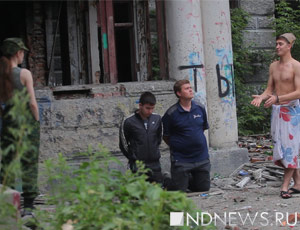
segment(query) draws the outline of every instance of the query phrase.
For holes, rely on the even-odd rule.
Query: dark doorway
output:
[[[26,2],[22,1],[0,1],[0,40],[1,44],[2,42],[5,38],[12,37],[18,37],[22,38],[25,42],[26,34],[26,23],[25,25],[26,17]]]
[[[7,38],[13,37],[17,37],[22,38],[26,45],[26,20],[26,5],[29,3],[17,1],[0,1],[0,44],[2,44],[2,41]],[[27,56],[27,52],[26,51],[24,61],[21,65],[22,67],[27,68],[28,68]],[[0,56],[2,55],[0,51]]]

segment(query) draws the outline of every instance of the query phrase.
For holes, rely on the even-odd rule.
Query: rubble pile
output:
[[[252,189],[250,188],[271,187],[280,187],[282,183],[284,173],[282,168],[278,166],[274,165],[273,161],[268,161],[259,161],[252,163],[251,162],[244,164],[233,172],[228,178],[222,178],[215,176],[212,181],[212,184],[217,187],[224,190],[241,190],[244,188]]]
[[[271,137],[267,134],[268,135],[256,135],[251,136],[239,137],[239,147],[248,149],[250,160],[252,162],[261,161],[268,160],[266,161],[272,160],[272,152],[273,146]]]
[[[213,177],[212,183],[217,187],[221,189],[230,190],[239,190],[245,188],[249,188],[270,187],[268,186],[276,187],[280,187],[283,180],[284,171],[282,167],[274,165],[272,155],[272,150],[273,148],[272,141],[269,135],[257,135],[253,136],[239,137],[239,146],[248,149],[249,153],[249,163],[243,164],[238,168],[227,178],[221,178],[217,176]]]

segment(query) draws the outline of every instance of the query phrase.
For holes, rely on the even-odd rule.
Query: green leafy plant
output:
[[[276,15],[273,26],[273,28],[276,32],[276,36],[280,35],[284,33],[292,32],[297,37],[295,38],[300,38],[300,8],[299,1],[294,1],[292,2],[286,1],[280,0],[282,1],[276,1],[275,7],[275,11]],[[299,61],[300,61],[300,41],[299,43],[297,39],[292,50],[292,56]]]
[[[244,45],[243,31],[247,25],[249,18],[249,14],[243,10],[239,8],[231,9],[232,40],[233,50],[233,60],[235,76],[236,95],[237,109],[238,127],[239,135],[247,135],[251,134],[264,133],[269,131],[270,123],[270,110],[266,110],[264,107],[257,108],[251,105],[250,103],[252,99],[251,95],[260,93],[255,86],[250,86],[246,84],[245,79],[247,77],[255,75],[255,71],[257,71],[257,66],[255,69],[252,64],[252,63],[258,60],[263,63],[264,62],[269,63],[270,57],[260,52],[252,52],[251,47]]]
[[[80,164],[77,168],[70,166],[65,158],[61,155],[55,160],[51,159],[46,161],[46,174],[49,175],[47,183],[51,189],[48,198],[48,203],[56,208],[54,212],[41,211],[37,213],[38,225],[46,230],[52,230],[61,229],[68,226],[75,230],[85,229],[94,230],[126,229],[135,230],[151,230],[170,229],[170,212],[175,211],[184,211],[192,213],[196,211],[194,203],[186,197],[185,193],[179,192],[170,192],[163,190],[160,186],[147,182],[144,168],[142,164],[138,164],[139,168],[138,173],[134,174],[128,170],[124,174],[120,171],[112,168],[120,164],[118,160],[110,155],[106,149],[102,147],[99,152],[93,153],[89,150],[85,154],[89,160]],[[202,229],[199,225],[192,229]],[[188,229],[188,227],[182,227],[179,229]]]
[[[20,178],[21,174],[20,160],[24,153],[30,149],[31,147],[28,141],[28,136],[32,131],[32,127],[28,123],[28,121],[32,115],[28,109],[29,97],[25,88],[22,92],[16,92],[11,101],[13,105],[9,111],[8,115],[11,116],[16,125],[9,128],[9,132],[13,141],[6,149],[0,149],[0,153],[1,157],[6,156],[11,151],[15,152],[15,155],[13,159],[10,164],[5,167],[5,173],[2,177],[2,185],[0,188],[0,229],[14,229],[17,227],[21,228],[22,223],[20,218],[18,218],[18,213],[17,209],[14,205],[7,202],[7,194],[5,193],[10,186],[18,187],[18,183],[17,178]]]

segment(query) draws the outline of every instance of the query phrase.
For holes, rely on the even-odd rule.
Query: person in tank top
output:
[[[4,150],[10,145],[15,143],[9,130],[9,127],[18,128],[17,124],[9,114],[10,109],[14,106],[11,99],[17,91],[22,91],[25,87],[30,99],[28,107],[32,115],[28,120],[28,124],[32,126],[32,132],[28,134],[30,150],[24,152],[21,158],[22,182],[22,186],[24,202],[24,206],[23,215],[32,214],[33,204],[34,200],[38,194],[37,180],[38,170],[39,140],[39,116],[38,107],[33,86],[33,80],[31,72],[27,69],[18,67],[24,60],[24,52],[28,50],[21,38],[7,38],[2,42],[0,64],[0,103],[3,104],[2,109],[2,116],[1,149]],[[3,155],[1,161],[0,183],[7,182],[5,185],[12,187],[14,187],[15,183],[14,181],[4,181],[7,167],[15,157],[17,153],[11,149],[7,154]]]

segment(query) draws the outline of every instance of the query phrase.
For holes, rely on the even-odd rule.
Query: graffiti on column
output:
[[[177,15],[180,17],[182,16],[186,18],[189,22],[187,25],[189,25],[189,28],[186,30],[190,30],[189,31],[187,35],[188,37],[189,35],[192,40],[193,38],[195,42],[200,44],[202,42],[202,38],[201,31],[202,30],[201,25],[198,25],[199,21],[199,20],[201,17],[200,4],[200,0],[186,0],[186,1],[183,5],[185,6],[177,9],[181,12]]]
[[[194,18],[199,18],[201,17],[199,9],[200,7],[200,0],[187,0],[187,4],[191,4],[192,6],[191,5],[192,12],[188,12],[186,16],[187,19]]]
[[[199,52],[193,52],[188,55],[189,60],[189,65],[201,65],[204,63],[201,61],[201,57]],[[198,87],[198,89],[196,93],[195,91],[194,99],[206,105],[206,98],[205,87],[201,88]],[[197,74],[196,76],[197,80],[201,86],[205,86],[204,79],[205,74],[204,69],[205,68],[198,68],[197,70]],[[189,69],[189,79],[192,84],[194,84],[194,73],[193,69]]]
[[[235,96],[234,81],[233,69],[232,52],[230,48],[228,49],[216,49],[216,54],[218,58],[218,62],[216,65],[216,70],[218,81],[218,89],[219,97],[223,99],[221,100],[226,103],[232,104],[235,100],[234,99]]]

